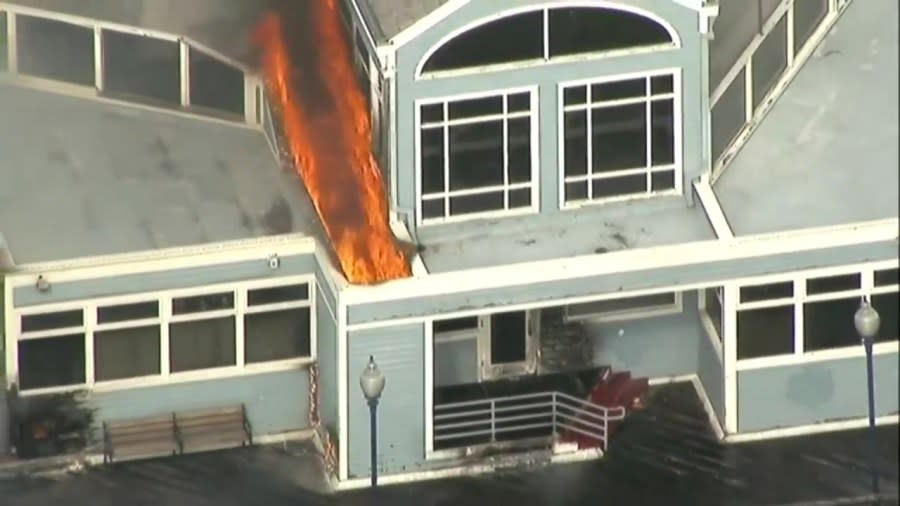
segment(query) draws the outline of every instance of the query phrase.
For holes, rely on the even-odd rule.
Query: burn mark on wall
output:
[[[10,441],[18,458],[26,459],[76,453],[82,451],[96,441],[93,429],[96,411],[85,403],[83,392],[72,392],[39,396],[19,397],[16,385],[12,385],[6,394],[10,412]]]
[[[277,196],[271,203],[269,208],[264,215],[261,224],[269,234],[283,234],[291,232],[293,228],[293,219],[290,207],[286,201],[281,196]]]
[[[159,167],[166,175],[177,175],[177,167],[175,162],[172,157],[168,144],[158,135],[150,146],[150,150],[152,154],[160,156]]]

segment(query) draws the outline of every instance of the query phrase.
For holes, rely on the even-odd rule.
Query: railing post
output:
[[[495,414],[495,402],[496,402],[493,398],[490,403],[490,415],[491,437],[491,441],[496,443],[496,436],[495,431],[496,427]]]
[[[557,394],[555,391],[551,393],[552,417],[551,421],[552,425],[552,434],[555,439],[557,434],[557,430],[556,426],[557,422]]]

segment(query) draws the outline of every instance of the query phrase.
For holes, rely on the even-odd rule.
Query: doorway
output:
[[[485,320],[479,342],[480,377],[481,381],[513,376],[518,376],[533,373],[537,362],[538,320],[540,311],[524,311],[501,312],[484,316]]]

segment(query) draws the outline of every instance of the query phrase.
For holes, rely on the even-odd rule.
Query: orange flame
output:
[[[302,178],[344,274],[352,284],[372,284],[409,276],[410,266],[389,227],[387,201],[384,182],[370,147],[371,129],[366,101],[356,83],[350,61],[350,50],[342,32],[334,0],[317,0],[306,3],[309,9],[306,30],[298,30],[297,39],[306,42],[299,57],[313,67],[297,69],[293,66],[281,18],[274,14],[267,14],[254,31],[254,42],[262,51],[261,63],[271,101],[280,113],[285,142],[295,169]]]

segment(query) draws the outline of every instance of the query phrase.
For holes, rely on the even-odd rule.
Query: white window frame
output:
[[[781,94],[830,29],[850,0],[828,0],[826,13],[819,25],[815,28],[799,51],[794,52],[794,2],[807,0],[782,0],[762,26],[760,32],[751,41],[748,46],[714,89],[710,89],[709,109],[707,118],[710,122],[710,137],[712,133],[711,117],[713,109],[737,78],[744,72],[744,120],[743,125],[725,147],[717,158],[711,160],[711,182],[715,182],[734,158],[734,156],[770,109],[776,97]],[[753,57],[759,48],[782,19],[786,19],[786,67],[764,96],[757,101],[757,105],[754,109],[753,82]]]
[[[558,157],[558,199],[560,209],[567,210],[616,202],[639,200],[669,195],[681,195],[683,191],[683,145],[682,74],[680,67],[607,76],[596,78],[562,82],[557,85]],[[647,126],[646,137],[646,167],[613,170],[596,173],[592,172],[591,163],[591,114],[598,109],[623,105],[641,104],[645,104]],[[587,109],[587,152],[588,175],[566,176],[565,169],[565,112]],[[654,167],[651,159],[652,127],[651,105],[654,100],[668,100],[673,99],[673,136],[674,154],[673,163]],[[615,178],[638,174],[646,174],[648,190],[644,193],[621,195],[596,199],[592,198],[592,180]],[[599,102],[592,102],[590,94],[590,85],[637,79],[642,78],[646,80],[645,96],[641,97]],[[653,172],[674,171],[674,188],[660,191],[652,191],[651,180]],[[587,182],[588,196],[586,200],[567,201],[565,197],[565,186],[567,182]],[[652,77],[671,75],[673,80],[673,92],[655,95],[651,95],[650,84]],[[567,88],[587,86],[586,103],[573,106],[564,106],[564,95]]]
[[[13,335],[6,340],[12,344],[7,363],[13,365],[7,375],[18,378],[18,341],[54,337],[78,332],[85,334],[85,383],[81,384],[23,390],[19,393],[24,396],[66,392],[88,389],[95,391],[111,391],[141,387],[166,385],[199,380],[217,379],[296,369],[311,364],[317,359],[316,282],[314,274],[210,285],[209,286],[97,298],[17,308],[11,310]],[[146,325],[157,321],[160,326],[160,374],[97,382],[94,378],[93,337],[95,331]],[[169,323],[201,320],[232,315],[235,320],[235,365],[173,373],[169,369]],[[248,364],[244,362],[244,346],[246,337],[243,326],[243,315],[303,307],[309,307],[310,343],[310,356]],[[96,321],[97,307],[145,302],[158,300],[160,305],[160,317],[98,325]],[[21,316],[51,313],[78,309],[83,312],[83,326],[26,333],[21,333]],[[172,300],[176,298],[224,293],[235,292],[235,305],[230,309],[177,315],[172,315]],[[247,292],[251,290],[281,287],[307,283],[309,296],[304,300],[254,306],[247,306]]]
[[[537,6],[530,6],[510,9],[471,22],[441,38],[424,53],[416,67],[415,80],[462,76],[489,71],[511,70],[542,65],[577,62],[679,49],[683,46],[678,32],[668,21],[652,12],[641,8],[603,0],[572,0]],[[572,7],[589,7],[628,12],[650,19],[662,26],[669,34],[671,42],[660,44],[585,53],[549,58],[549,10]],[[542,11],[542,25],[540,33],[534,35],[543,37],[543,58],[530,60],[493,64],[475,67],[423,73],[423,68],[432,55],[453,39],[490,22],[507,17],[535,11]]]
[[[416,223],[420,226],[460,222],[495,217],[505,217],[537,213],[539,206],[540,167],[539,148],[540,141],[539,128],[539,94],[537,86],[528,86],[453,95],[436,98],[421,99],[414,101],[414,145],[416,190]],[[449,139],[449,127],[456,125],[468,124],[497,119],[504,119],[504,184],[463,190],[450,190]],[[444,192],[423,195],[422,152],[421,131],[429,125],[443,130],[444,153]],[[529,182],[517,183],[509,183],[508,150],[508,119],[530,118],[530,134],[531,178]],[[503,97],[503,114],[451,120],[447,119],[449,103],[489,97]],[[454,197],[496,192],[504,191],[504,209],[457,215],[450,215],[450,199]],[[421,107],[436,104],[443,104],[445,120],[434,124],[423,125],[421,115]],[[507,113],[508,96],[516,93],[529,93],[530,105],[529,111],[523,112]],[[424,219],[423,214],[423,202],[425,200],[444,199],[444,217]],[[529,206],[509,209],[509,192],[514,190],[530,188],[531,201]]]
[[[568,322],[582,321],[599,322],[608,322],[641,319],[676,314],[680,314],[683,310],[683,291],[661,291],[637,295],[627,294],[584,302],[577,304],[568,304],[564,306],[564,320]],[[596,302],[643,297],[658,295],[665,293],[674,293],[674,301],[670,304],[651,305],[616,311],[588,313],[584,314],[570,315],[569,310],[572,305],[588,304]]]
[[[714,290],[720,306],[723,334],[724,334],[725,290],[723,286],[708,287],[697,291],[698,312],[703,330],[710,342],[716,352],[720,365],[724,363],[724,340],[725,336],[720,334],[708,311],[706,291],[710,289]]]
[[[898,261],[871,264],[861,267],[849,268],[845,266],[801,272],[790,276],[782,275],[748,279],[735,284],[735,321],[739,311],[772,307],[791,306],[794,312],[794,352],[790,353],[745,359],[738,359],[735,352],[736,367],[738,371],[862,356],[862,346],[857,345],[813,351],[805,351],[804,320],[804,305],[808,303],[856,297],[867,300],[873,295],[898,292],[898,285],[874,286],[874,272],[897,267]],[[810,295],[806,291],[806,282],[810,279],[855,274],[860,274],[861,288]],[[793,286],[793,296],[783,298],[749,302],[740,302],[739,295],[741,287],[772,284],[790,282]],[[875,343],[873,350],[876,354],[896,352],[900,351],[900,342],[894,341]]]

